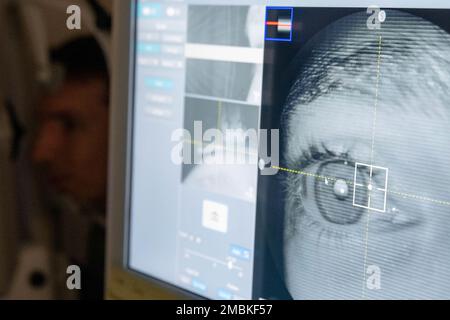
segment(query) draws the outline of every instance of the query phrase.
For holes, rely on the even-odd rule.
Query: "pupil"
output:
[[[334,193],[336,197],[340,200],[345,200],[348,196],[348,185],[346,181],[342,179],[339,179],[335,182],[334,187]]]
[[[322,163],[318,169],[317,174],[321,176],[337,178],[337,180],[327,182],[321,179],[316,179],[314,189],[315,196],[314,197],[318,208],[323,218],[332,223],[343,225],[348,225],[353,224],[359,221],[364,212],[363,208],[353,206],[353,186],[346,181],[353,181],[354,175],[354,164],[343,160],[333,160]],[[366,195],[358,194],[355,195],[357,199]],[[368,193],[367,189],[358,192]]]

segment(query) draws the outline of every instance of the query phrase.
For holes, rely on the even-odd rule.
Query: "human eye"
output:
[[[54,118],[66,134],[72,134],[77,132],[84,128],[85,126],[84,122],[78,117],[70,114],[63,114],[58,116]]]
[[[379,171],[371,171],[367,166],[357,166],[357,160],[352,158],[350,150],[338,152],[332,152],[324,146],[318,148],[312,147],[300,157],[287,174],[285,187],[286,187],[288,207],[288,223],[292,224],[293,232],[301,232],[297,229],[316,231],[320,240],[326,237],[331,240],[345,238],[363,232],[368,218],[374,221],[371,225],[373,231],[388,231],[406,225],[411,222],[408,217],[403,216],[407,214],[397,209],[395,199],[390,199],[391,206],[383,212],[376,212],[354,204],[363,202],[371,196],[371,190],[384,190],[385,179]],[[355,188],[355,174],[358,178],[357,185],[365,186]]]
[[[74,120],[74,119],[68,117],[64,117],[60,119],[61,126],[63,127],[66,132],[70,132],[74,131],[76,127],[76,123]]]

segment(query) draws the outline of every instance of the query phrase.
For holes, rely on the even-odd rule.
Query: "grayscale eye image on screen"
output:
[[[385,21],[373,26],[365,10],[294,8],[294,22],[300,24],[296,42],[287,47],[284,42],[266,41],[265,52],[267,67],[264,71],[263,106],[274,110],[264,124],[278,127],[282,134],[281,161],[276,175],[259,182],[271,184],[270,189],[279,188],[279,206],[271,210],[261,208],[269,220],[283,220],[277,231],[270,222],[264,227],[269,251],[287,294],[294,299],[349,299],[368,298],[372,299],[449,298],[450,280],[447,273],[450,262],[450,237],[448,231],[450,215],[447,169],[450,152],[450,101],[448,95],[450,79],[450,58],[449,11],[445,12],[447,19],[435,19],[432,10],[383,10]],[[270,201],[272,192],[267,192],[261,202]],[[313,23],[315,30],[306,30]]]
[[[141,0],[136,2],[131,153],[129,163],[127,221],[127,267],[146,279],[167,284],[196,297],[217,299],[450,299],[450,170],[450,5],[411,2],[407,7],[387,0],[381,5],[364,6],[350,1],[337,5],[327,1],[268,1],[232,1],[228,3],[205,1],[187,1],[180,3]]]

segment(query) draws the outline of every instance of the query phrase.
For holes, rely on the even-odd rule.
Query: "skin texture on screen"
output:
[[[354,299],[367,298],[381,299],[450,298],[450,280],[448,273],[450,262],[450,207],[448,191],[450,176],[448,168],[450,149],[450,36],[436,25],[410,14],[387,9],[387,19],[379,30],[369,30],[366,25],[367,15],[363,12],[344,17],[317,34],[295,58],[303,61],[284,108],[282,132],[285,138],[283,166],[300,172],[284,174],[285,196],[284,266],[286,288],[295,299]],[[356,190],[356,201],[363,201],[371,194],[373,207],[380,211],[355,206],[353,197],[355,182],[363,184]],[[388,169],[388,174],[382,170],[375,170],[370,178],[370,165]],[[377,282],[372,283],[373,270],[377,270]],[[355,163],[368,164],[355,170]]]

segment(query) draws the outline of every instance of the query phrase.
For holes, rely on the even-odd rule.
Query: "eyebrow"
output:
[[[385,26],[380,33],[383,40],[380,54],[381,60],[380,97],[380,107],[388,101],[390,108],[386,112],[419,112],[428,118],[435,116],[449,118],[450,99],[448,93],[450,89],[450,59],[447,55],[450,50],[450,35],[432,23],[411,15],[401,14],[395,24]],[[301,105],[308,105],[320,97],[342,90],[349,94],[357,94],[371,96],[375,99],[375,93],[370,83],[375,80],[377,37],[363,32],[364,25],[355,29],[355,23],[361,23],[357,18],[347,17],[350,23],[340,24],[331,31],[323,31],[307,44],[294,59],[298,61],[298,74],[291,88],[282,116],[282,123],[285,123],[293,109]],[[409,29],[412,34],[400,33]],[[422,100],[423,104],[417,102]],[[420,81],[416,78],[420,76]]]

